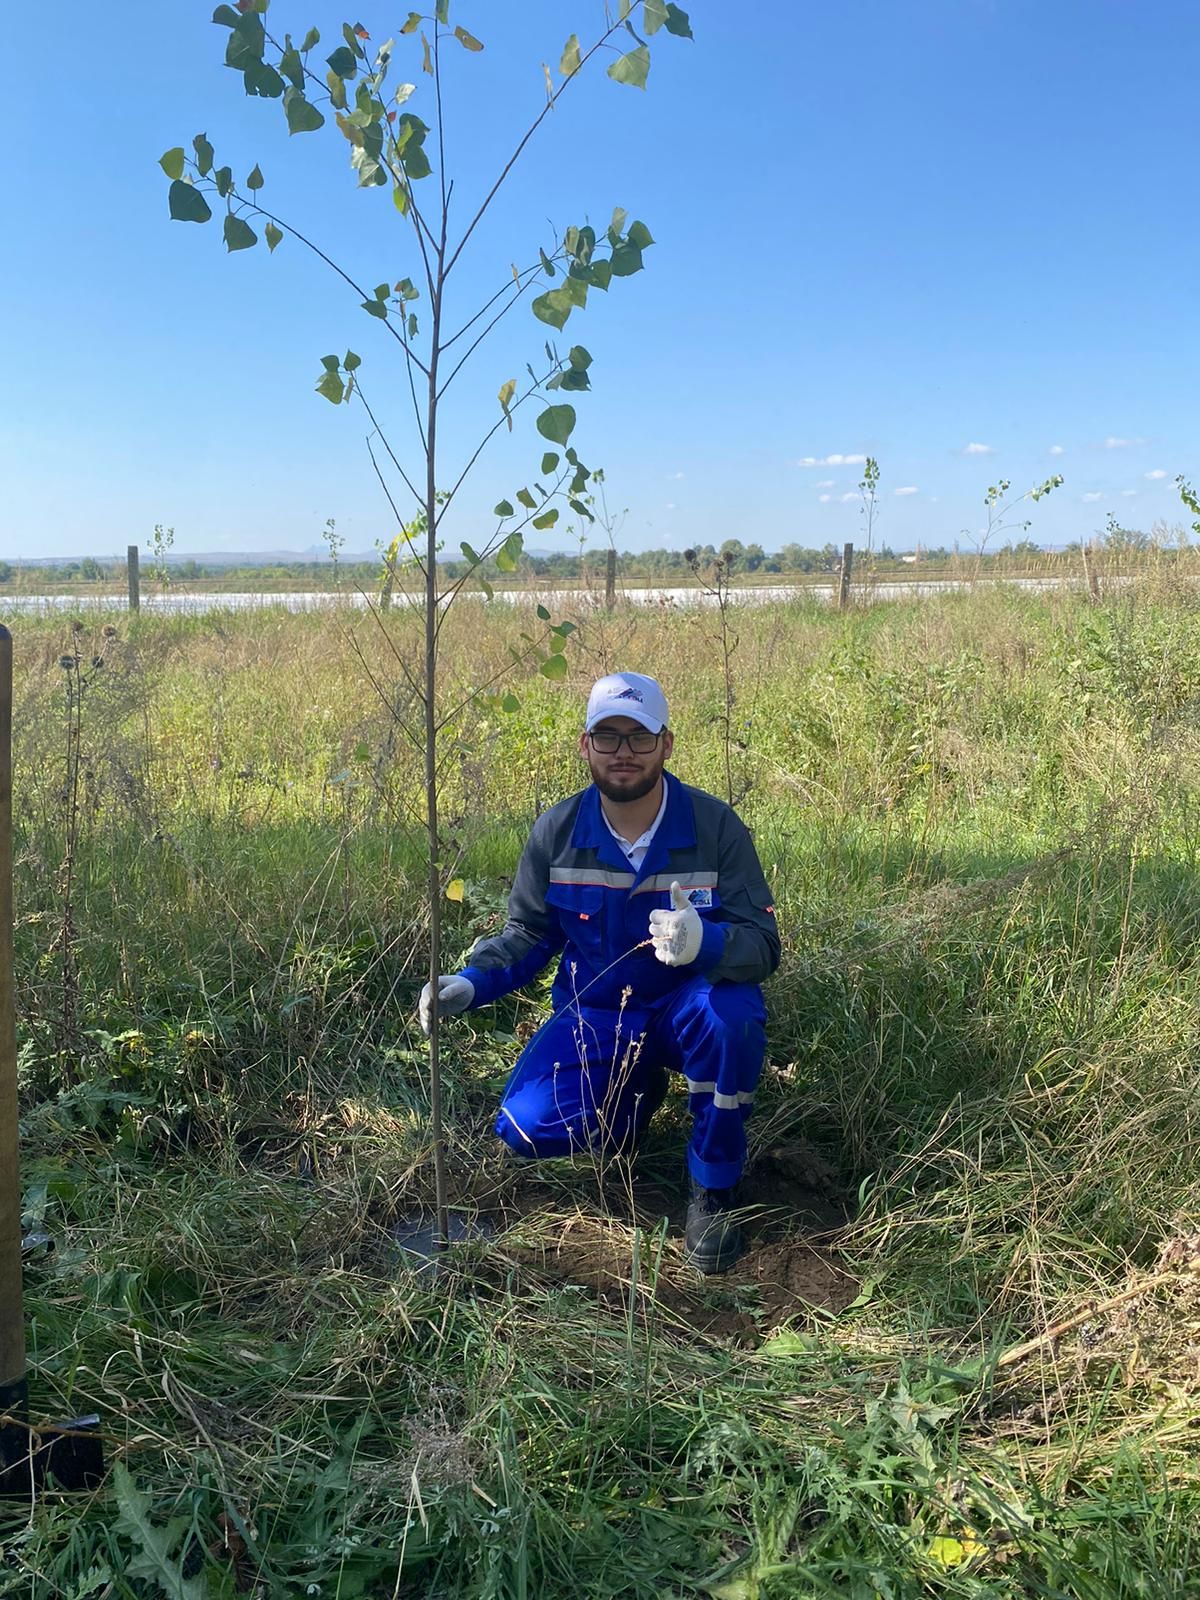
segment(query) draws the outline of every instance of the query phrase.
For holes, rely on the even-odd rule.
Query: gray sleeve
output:
[[[731,809],[723,817],[719,834],[719,879],[724,947],[719,959],[707,974],[711,981],[762,983],[779,965],[781,951],[771,895],[749,831]]]

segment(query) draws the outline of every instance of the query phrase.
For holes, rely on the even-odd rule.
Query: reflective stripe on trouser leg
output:
[[[745,1122],[750,1114],[765,1050],[765,1009],[758,985],[717,983],[697,977],[665,1002],[654,1019],[661,1038],[669,1044],[671,1062],[686,1078],[694,1128],[688,1150],[688,1167],[697,1181],[707,1188],[726,1189],[737,1182],[744,1168],[746,1152]]]
[[[628,1008],[620,1012],[582,1005],[549,1021],[526,1043],[503,1094],[495,1131],[517,1154],[532,1157],[562,1156],[586,1148],[605,1155],[631,1149],[661,1101],[665,1085],[660,1062],[645,1051],[646,1013]]]

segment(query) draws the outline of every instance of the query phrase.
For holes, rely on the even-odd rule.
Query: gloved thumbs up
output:
[[[678,882],[673,882],[670,891],[673,910],[654,910],[649,915],[649,931],[656,958],[665,964],[675,966],[690,964],[699,955],[703,934],[703,924],[698,912],[691,904],[686,893]]]

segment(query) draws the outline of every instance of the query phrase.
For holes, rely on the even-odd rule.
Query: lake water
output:
[[[182,588],[142,597],[142,610],[159,614],[188,613],[275,607],[298,613],[337,605],[364,608],[368,598],[359,592],[189,592]],[[963,589],[1002,586],[1035,591],[1083,586],[1083,579],[1047,577],[1000,579],[941,579],[862,583],[851,587],[855,603],[916,599]],[[74,595],[0,595],[0,617],[23,613],[126,611],[128,599],[122,594]],[[603,591],[578,588],[529,588],[495,591],[495,603],[542,603],[561,611],[564,607],[585,608],[603,603]],[[807,598],[829,604],[836,594],[836,583],[809,585],[769,585],[738,587],[731,592],[734,604],[761,605]],[[714,599],[693,587],[652,587],[620,589],[621,600],[635,605],[686,608],[715,604]],[[483,600],[481,592],[463,591],[463,600]],[[406,602],[399,595],[393,603],[398,611]]]

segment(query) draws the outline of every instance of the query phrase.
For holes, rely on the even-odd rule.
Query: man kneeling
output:
[[[655,679],[624,671],[601,678],[591,689],[580,746],[594,784],[538,817],[519,864],[502,933],[477,943],[462,974],[438,978],[439,1016],[488,1004],[525,984],[561,951],[552,993],[554,1014],[524,1047],[502,1097],[496,1132],[513,1151],[530,1158],[560,1156],[579,1150],[630,1153],[665,1095],[667,1068],[685,1077],[693,1123],[687,1158],[691,1181],[685,1255],[703,1273],[725,1272],[742,1253],[742,1233],[730,1215],[746,1155],[745,1130],[763,1060],[765,1010],[759,985],[779,965],[780,949],[770,894],[749,832],[729,805],[664,771],[673,747],[665,696]],[[427,983],[419,1000],[422,1025],[428,1030],[433,998]]]

